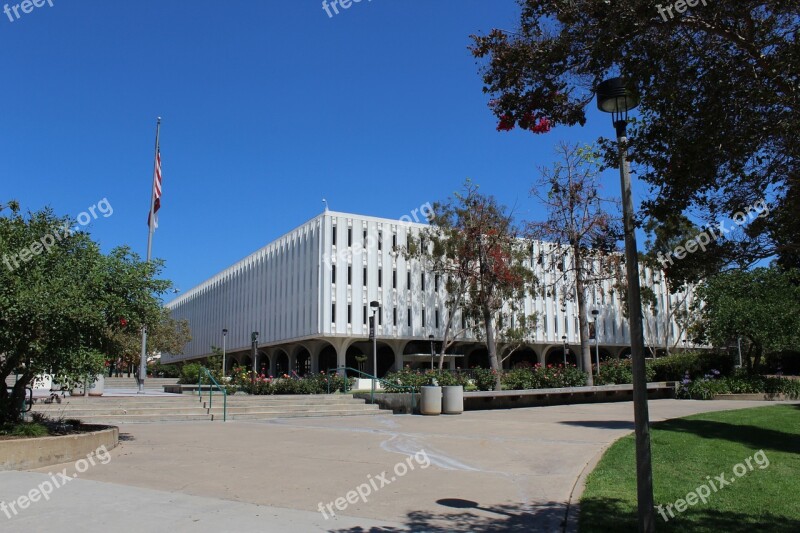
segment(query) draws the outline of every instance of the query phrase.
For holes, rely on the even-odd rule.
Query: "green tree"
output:
[[[187,343],[191,341],[191,333],[188,320],[176,320],[171,317],[171,312],[168,308],[162,307],[157,321],[152,327],[148,327],[147,344],[147,350],[148,358],[157,353],[167,353],[177,355],[182,353]],[[108,333],[114,347],[109,351],[108,356],[113,359],[119,358],[125,366],[138,368],[141,355],[141,330],[126,324],[119,328],[109,328]]]
[[[800,346],[800,270],[782,271],[776,267],[766,268],[757,268],[751,271],[731,271],[716,275],[698,287],[697,294],[699,298],[697,305],[701,307],[702,318],[701,338],[719,347],[734,345],[739,336],[747,341],[747,354],[743,357],[745,365],[751,370],[756,369],[765,353],[787,350],[798,350]]]
[[[587,373],[587,385],[593,385],[591,349],[589,342],[589,330],[587,293],[590,288],[601,286],[601,282],[612,277],[620,256],[616,246],[621,237],[619,222],[609,212],[606,206],[617,207],[618,201],[603,198],[600,194],[599,172],[593,148],[562,143],[555,149],[561,160],[554,164],[552,168],[541,168],[541,177],[530,193],[539,199],[546,209],[546,220],[528,223],[529,235],[534,239],[548,242],[549,253],[543,253],[540,262],[560,266],[553,269],[554,275],[550,293],[559,295],[563,306],[574,297],[577,301],[581,351],[581,366]]]
[[[484,91],[491,96],[490,107],[499,120],[498,129],[509,130],[517,126],[539,134],[559,125],[584,125],[598,83],[607,77],[621,75],[642,95],[637,117],[629,132],[630,152],[635,171],[654,189],[644,205],[648,215],[663,223],[674,214],[695,210],[709,224],[729,217],[767,195],[774,215],[758,219],[746,227],[747,238],[730,247],[731,259],[745,266],[776,254],[782,267],[800,266],[800,217],[795,216],[800,202],[800,143],[795,142],[800,128],[800,39],[800,3],[794,0],[716,0],[676,12],[671,4],[642,0],[522,0],[519,23],[513,31],[495,29],[482,36],[473,36],[472,53],[482,61]],[[606,164],[616,167],[617,153],[606,141]]]
[[[0,387],[0,424],[17,420],[25,388],[37,374],[50,373],[69,380],[76,380],[102,371],[106,356],[120,347],[113,334],[124,327],[138,329],[145,325],[151,327],[158,323],[161,312],[159,296],[169,289],[170,282],[156,278],[162,267],[160,262],[144,263],[127,248],[117,248],[105,256],[87,233],[75,230],[76,223],[66,217],[58,217],[49,209],[22,214],[16,202],[0,207],[0,252],[4,264],[0,271],[0,380],[18,371],[19,379],[11,391]]]
[[[456,312],[463,314],[465,324],[478,338],[486,343],[491,367],[497,372],[495,388],[501,390],[500,372],[502,360],[498,354],[498,343],[519,344],[526,334],[521,330],[529,330],[535,323],[535,317],[523,316],[522,307],[523,299],[535,286],[536,280],[530,265],[529,247],[520,236],[511,214],[492,197],[479,193],[477,185],[467,179],[462,192],[456,192],[448,201],[435,203],[430,227],[422,232],[420,240],[409,242],[408,255],[426,262],[427,268],[446,278],[448,316],[445,328],[450,332]],[[450,337],[448,332],[441,351],[443,355]]]

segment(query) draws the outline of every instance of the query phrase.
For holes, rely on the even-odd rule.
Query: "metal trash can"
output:
[[[442,411],[442,387],[438,386],[421,386],[420,413],[424,415],[439,415]]]
[[[445,414],[462,414],[464,410],[464,405],[463,386],[443,386],[443,393],[442,412]]]

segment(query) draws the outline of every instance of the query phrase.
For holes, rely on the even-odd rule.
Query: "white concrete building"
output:
[[[372,300],[381,304],[377,313],[378,375],[407,366],[430,365],[431,336],[440,341],[445,328],[443,306],[446,297],[440,277],[424,270],[417,260],[408,260],[395,249],[406,245],[408,234],[418,234],[425,225],[352,214],[326,211],[167,304],[176,319],[188,319],[193,337],[182,355],[163,354],[162,363],[203,358],[211,354],[212,346],[223,347],[223,329],[227,329],[226,342],[229,367],[237,363],[275,376],[295,371],[300,375],[345,365],[355,368],[357,355],[368,355],[365,371],[372,372],[372,344],[368,339]],[[569,359],[575,363],[579,345],[577,304],[571,300],[563,308],[559,297],[544,288],[525,300],[525,314],[536,313],[539,321],[528,345],[515,351],[503,366],[512,366],[523,362],[560,363],[564,356],[563,336],[567,337]],[[619,311],[619,299],[608,280],[601,290],[589,291],[588,307],[599,311],[597,326],[600,358],[624,355],[630,346],[627,322]],[[645,319],[646,342],[663,347],[666,333],[665,288],[659,274],[645,270],[645,281],[656,293],[658,305]],[[455,354],[447,360],[452,368],[489,367],[486,347],[467,334],[448,351]],[[550,287],[560,273],[546,253],[552,247],[546,243],[532,243],[532,264],[543,287]],[[253,365],[251,334],[258,331],[257,359]],[[672,340],[680,333],[673,320],[670,333]]]

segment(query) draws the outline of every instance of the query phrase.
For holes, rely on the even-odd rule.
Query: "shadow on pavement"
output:
[[[359,527],[346,529],[329,530],[333,533],[388,533],[404,531],[441,533],[448,532],[468,532],[475,533],[504,532],[513,533],[562,531],[566,510],[565,504],[552,502],[533,506],[507,505],[482,506],[476,502],[446,497],[435,502],[444,508],[466,510],[462,512],[453,513],[443,509],[441,513],[417,511],[408,514],[404,529],[377,527],[367,529]],[[469,509],[481,510],[481,514],[472,513]],[[486,516],[487,512],[493,516]]]
[[[611,429],[620,429],[634,430],[634,426],[633,422],[612,420],[607,421],[599,420],[590,420],[588,421],[562,421],[559,423],[566,425],[594,428]]]

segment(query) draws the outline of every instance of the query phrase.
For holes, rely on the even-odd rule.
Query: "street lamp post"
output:
[[[628,89],[623,78],[615,77],[602,82],[597,86],[597,105],[600,110],[611,114],[618,142],[625,243],[625,256],[631,342],[634,414],[636,445],[637,491],[639,530],[646,533],[655,532],[655,516],[653,492],[648,400],[644,353],[644,344],[638,259],[628,153],[627,127],[628,123],[628,112],[638,106],[639,100],[638,95]]]
[[[599,348],[598,339],[599,336],[598,323],[597,323],[599,312],[597,309],[592,310],[592,314],[594,318],[594,334],[595,346],[596,366],[597,368],[596,373],[599,377],[600,373]]]
[[[253,375],[255,376],[257,372],[257,340],[259,336],[259,332],[251,332],[252,353],[253,361],[252,366],[253,364]]]
[[[223,350],[222,373],[224,379],[226,376],[226,338],[228,331],[225,327],[222,331],[223,337]]]
[[[568,351],[567,344],[567,338],[565,334],[563,337],[562,335],[563,347],[563,354],[564,366],[566,369],[567,365],[567,349]]]
[[[430,344],[431,350],[431,370],[435,369],[434,368],[434,335],[429,335]]]
[[[372,386],[373,392],[376,385],[375,380],[377,377],[377,335],[378,319],[377,314],[381,304],[377,301],[371,301],[370,306],[373,310],[373,329],[372,333],[373,347],[373,375]]]

